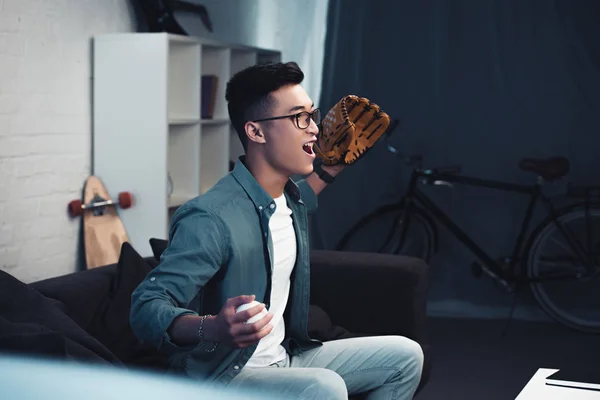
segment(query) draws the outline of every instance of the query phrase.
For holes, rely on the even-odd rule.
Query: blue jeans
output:
[[[284,360],[269,367],[254,368],[246,367],[227,386],[239,389],[246,388],[254,390],[263,390],[277,393],[286,398],[305,399],[347,399],[349,395],[369,392],[367,399],[372,400],[392,399],[397,400],[412,399],[420,381],[424,358],[422,349],[418,343],[402,336],[378,336],[345,339],[324,342],[322,346],[308,351],[298,356],[289,356]]]

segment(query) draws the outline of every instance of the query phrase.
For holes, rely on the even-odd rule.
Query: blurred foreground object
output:
[[[168,398],[187,399],[237,400],[242,399],[254,400],[263,399],[281,399],[281,394],[271,397],[263,390],[258,393],[221,388],[194,381],[189,378],[110,367],[94,366],[77,362],[25,357],[6,355],[0,355],[0,387],[2,387],[2,398],[14,400],[28,399],[93,400],[129,400],[134,399],[155,400],[164,400]]]

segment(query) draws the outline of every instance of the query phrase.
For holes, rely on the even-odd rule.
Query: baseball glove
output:
[[[344,97],[328,111],[322,122],[321,131],[318,136],[315,148],[317,156],[323,160],[323,164],[328,165],[344,164],[348,165],[356,163],[379,139],[385,132],[390,124],[390,117],[375,104],[370,102],[367,98],[349,95]]]

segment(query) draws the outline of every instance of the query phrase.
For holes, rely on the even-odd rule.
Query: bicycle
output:
[[[413,166],[406,193],[399,201],[381,206],[362,218],[352,226],[337,244],[336,250],[380,252],[409,255],[421,258],[428,263],[438,248],[438,231],[435,221],[447,228],[449,232],[474,254],[477,260],[471,266],[472,275],[478,279],[485,273],[513,294],[521,286],[529,284],[537,302],[545,313],[559,323],[582,332],[600,333],[600,286],[592,290],[599,300],[586,305],[591,306],[592,310],[580,309],[572,303],[575,299],[570,297],[564,306],[559,304],[560,294],[564,295],[564,290],[554,293],[556,283],[568,281],[600,283],[600,239],[600,207],[600,187],[568,185],[567,197],[578,199],[569,205],[555,208],[552,198],[546,196],[542,190],[544,183],[555,181],[565,176],[569,170],[569,162],[566,158],[556,157],[542,160],[526,158],[519,162],[519,169],[537,174],[537,181],[532,186],[460,175],[461,169],[459,165],[425,169],[421,168],[422,156],[417,155],[405,158],[408,164]],[[500,190],[529,196],[529,202],[511,255],[496,260],[443,211],[417,186],[419,184],[452,187],[457,184]],[[535,208],[540,201],[547,209],[547,216],[526,236]],[[361,248],[361,244],[374,244],[377,248]],[[376,237],[384,236],[383,242],[374,242],[372,237]],[[396,154],[401,154],[389,144],[387,149]],[[580,295],[582,289],[577,289],[575,298]]]

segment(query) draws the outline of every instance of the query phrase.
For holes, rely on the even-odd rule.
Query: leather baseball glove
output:
[[[385,132],[390,124],[390,117],[376,104],[370,102],[367,98],[349,95],[344,97],[329,110],[322,122],[321,131],[318,136],[315,148],[317,156],[322,159],[324,165],[334,165],[342,163],[348,165],[356,163],[379,139]]]

